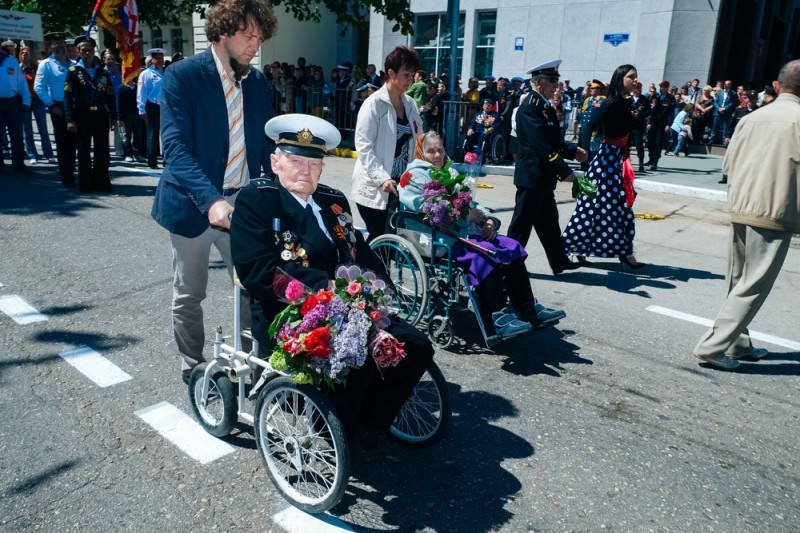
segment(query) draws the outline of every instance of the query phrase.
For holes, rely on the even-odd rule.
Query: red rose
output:
[[[319,302],[318,298],[314,295],[310,295],[304,302],[301,308],[300,312],[303,317],[310,311],[316,307]]]
[[[400,187],[406,187],[411,180],[412,176],[413,175],[409,172],[411,171],[406,171],[401,177],[399,183]]]
[[[374,310],[370,312],[370,316],[373,322],[377,323],[381,318],[380,312]]]
[[[324,303],[329,302],[333,299],[334,293],[330,291],[322,290],[316,295],[318,302]]]
[[[329,342],[330,340],[330,335],[327,327],[320,327],[313,330],[306,335],[303,342],[308,353],[314,357],[321,358],[327,358],[330,352]]]

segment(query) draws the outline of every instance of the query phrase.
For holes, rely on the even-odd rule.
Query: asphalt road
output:
[[[724,297],[728,229],[724,203],[642,190],[636,203],[636,212],[662,215],[666,218],[637,220],[636,253],[649,267],[632,273],[615,261],[598,261],[596,267],[552,277],[536,238],[529,245],[529,267],[535,294],[546,305],[566,310],[568,316],[558,327],[509,341],[493,352],[484,348],[470,314],[458,314],[456,346],[435,356],[450,384],[455,417],[442,443],[430,449],[408,450],[387,440],[376,451],[356,450],[348,493],[328,520],[357,531],[510,532],[670,531],[789,532],[800,530],[798,417],[800,360],[796,305],[800,282],[797,241],[793,246],[773,292],[751,329],[774,337],[757,343],[773,352],[762,363],[744,363],[737,372],[725,373],[698,365],[690,351],[706,327],[696,321],[713,318]],[[0,302],[16,294],[48,319],[23,325],[0,313],[0,531],[323,531],[321,522],[306,527],[271,485],[246,424],[227,440],[233,452],[202,465],[160,434],[136,414],[163,401],[191,414],[170,330],[171,256],[167,233],[150,220],[149,211],[157,177],[114,160],[114,195],[82,195],[60,187],[52,166],[38,166],[33,176],[0,175]],[[78,346],[89,346],[131,377],[125,381],[101,388],[58,355]],[[232,290],[220,261],[212,256],[206,315],[207,331],[231,324]],[[487,176],[477,198],[508,224],[513,206],[513,187],[508,176]],[[322,181],[347,190],[353,160],[328,158]],[[563,227],[573,207],[565,185],[558,192]]]

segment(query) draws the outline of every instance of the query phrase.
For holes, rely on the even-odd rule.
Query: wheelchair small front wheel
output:
[[[445,349],[451,345],[454,339],[454,334],[452,322],[449,318],[439,315],[433,317],[429,320],[427,329],[429,339],[438,347]]]
[[[441,439],[449,423],[452,414],[449,394],[446,381],[440,369],[432,359],[429,366],[394,420],[389,430],[390,435],[404,444],[411,447],[420,447],[432,445]]]
[[[237,411],[238,407],[232,383],[225,373],[221,371],[213,373],[209,379],[207,395],[203,398],[203,389],[205,372],[208,364],[204,362],[196,366],[192,371],[189,382],[189,395],[192,408],[201,426],[210,434],[217,437],[227,436],[233,430],[238,417]]]
[[[342,423],[332,408],[327,397],[314,387],[307,385],[297,385],[290,377],[278,377],[267,383],[259,394],[256,405],[254,421],[255,437],[269,476],[284,498],[297,508],[310,513],[319,513],[327,511],[339,503],[344,494],[349,479],[350,467],[349,451]]]

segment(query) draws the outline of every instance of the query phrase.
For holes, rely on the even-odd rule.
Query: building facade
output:
[[[563,60],[561,67],[562,79],[570,79],[577,85],[594,78],[608,80],[616,66],[628,63],[636,65],[642,83],[670,80],[674,86],[697,77],[702,83],[732,77],[738,83],[756,87],[775,78],[780,65],[798,56],[798,2],[789,0],[459,0],[458,69],[464,88],[466,79],[473,76],[523,76],[533,66],[558,58]],[[392,23],[372,12],[368,61],[380,65],[387,53],[400,43],[419,49],[425,71],[441,74],[449,69],[451,31],[447,22],[448,0],[411,0],[411,9],[416,15],[415,35],[407,37],[391,32]]]

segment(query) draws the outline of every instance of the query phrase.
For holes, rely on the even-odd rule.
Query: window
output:
[[[495,42],[496,22],[496,11],[476,12],[475,53],[474,52],[475,63],[474,74],[480,78],[492,74]]]
[[[418,15],[416,21],[414,47],[420,55],[420,68],[427,73],[434,71],[438,76],[450,69],[450,55],[451,31],[445,14],[434,14],[432,15]],[[465,18],[465,14],[459,14],[459,20],[457,42],[457,71],[460,72],[462,67]]]
[[[183,45],[182,28],[171,28],[171,38],[172,50],[173,54],[176,53],[183,53]]]
[[[162,30],[159,28],[153,28],[151,31],[152,44],[152,48],[163,48],[163,41]]]

